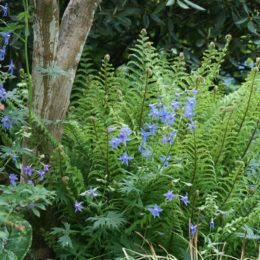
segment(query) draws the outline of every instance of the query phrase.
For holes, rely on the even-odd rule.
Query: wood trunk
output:
[[[49,127],[51,132],[56,139],[60,140],[62,135],[62,126],[54,122],[65,119],[66,113],[69,105],[71,90],[84,45],[92,25],[95,12],[100,0],[71,0],[68,5],[61,20],[59,13],[59,8],[57,0],[34,0],[35,7],[34,16],[34,35],[33,58],[32,74],[33,92],[33,112],[42,119],[53,121],[54,123]]]

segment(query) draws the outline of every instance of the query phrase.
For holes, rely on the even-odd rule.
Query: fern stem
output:
[[[103,156],[105,159],[105,155],[103,150],[99,142],[99,138],[98,137],[96,125],[94,119],[93,122],[93,126],[96,139],[97,144],[99,144],[99,146],[100,150],[103,155]]]
[[[242,128],[246,118],[249,108],[250,102],[252,97],[254,86],[255,80],[257,73],[257,72],[258,71],[254,70],[254,75],[252,80],[251,89],[250,87],[250,92],[246,108],[245,113],[244,112],[243,118],[241,122],[238,130],[237,135],[238,136]]]
[[[108,128],[106,131],[106,183],[107,197],[108,201],[109,199],[109,193],[107,187],[108,189],[108,183],[110,183],[110,179],[109,166],[109,139]]]
[[[217,156],[214,163],[215,165],[216,166],[219,160],[223,150],[226,138],[227,132],[229,125],[231,117],[233,113],[233,109],[229,116],[225,129],[223,138],[222,140],[221,147]]]
[[[196,138],[195,131],[193,134],[194,139],[193,137],[194,142],[195,152],[195,158],[194,167],[191,183],[192,185],[189,189],[189,193],[193,187],[193,182],[195,181],[197,169],[197,164],[198,156],[197,151]]]
[[[253,140],[257,130],[259,126],[259,122],[260,122],[258,119],[257,124],[254,130],[248,143],[245,149],[241,158],[243,159],[241,160],[243,160],[251,144]]]
[[[141,110],[139,122],[139,128],[141,128],[143,124],[143,119],[144,109],[146,98],[148,87],[148,73],[144,74],[146,75],[145,78],[145,86],[144,93],[142,101]]]
[[[223,207],[228,200],[235,186],[238,179],[238,177],[240,173],[242,168],[243,168],[243,164],[242,163],[238,171],[237,172],[237,173],[233,182],[232,181],[232,186],[229,192],[228,193],[228,194],[221,205],[220,208],[224,208]]]
[[[243,238],[242,246],[241,253],[241,255],[240,260],[244,260],[245,253],[246,241],[246,236],[247,232],[246,230]]]

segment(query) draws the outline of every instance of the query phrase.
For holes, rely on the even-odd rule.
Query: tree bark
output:
[[[55,121],[64,119],[69,105],[71,90],[84,45],[92,25],[95,12],[100,0],[70,0],[66,9],[60,23],[59,10],[57,0],[34,0],[35,5],[34,32],[33,67],[32,71],[33,93],[33,110],[35,114],[44,119]],[[61,125],[53,124],[50,128],[51,132],[56,139],[60,140],[62,135],[62,129]]]

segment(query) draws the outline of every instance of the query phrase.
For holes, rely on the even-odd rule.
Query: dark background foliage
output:
[[[225,35],[231,34],[233,38],[231,44],[227,61],[224,65],[224,69],[227,75],[231,75],[238,79],[243,78],[247,69],[246,65],[241,73],[234,71],[249,58],[249,63],[255,59],[260,50],[260,0],[212,0],[210,1],[198,0],[192,2],[187,0],[107,0],[102,2],[96,15],[94,24],[87,42],[93,58],[98,65],[104,55],[109,53],[111,57],[111,61],[116,65],[124,63],[128,55],[126,49],[133,44],[142,28],[146,28],[154,44],[158,48],[175,53],[184,52],[186,59],[191,66],[195,66],[199,63],[202,53],[210,42],[214,41],[219,45],[223,44]],[[15,58],[19,61],[23,55],[17,40],[12,40],[17,52]],[[14,1],[10,3],[10,9],[16,11],[22,9],[22,2]],[[61,14],[70,0],[60,0]],[[11,16],[15,23],[16,18]]]

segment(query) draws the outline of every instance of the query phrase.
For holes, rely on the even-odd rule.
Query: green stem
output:
[[[146,72],[145,85],[145,86],[143,98],[141,108],[140,118],[139,121],[139,128],[141,128],[143,123],[144,106],[145,105],[146,97],[148,89],[148,75]]]
[[[196,139],[195,130],[193,135],[194,139],[195,153],[195,157],[194,168],[191,182],[192,186],[190,186],[189,191],[190,192],[193,186],[193,182],[195,181],[197,170],[197,163],[198,159],[197,146]]]
[[[246,118],[249,108],[250,102],[252,97],[254,86],[256,76],[257,72],[258,71],[254,70],[254,74],[252,82],[249,96],[245,112],[243,118],[241,122],[238,130],[237,135],[238,136],[242,128]]]
[[[215,165],[216,166],[219,160],[221,155],[224,148],[224,146],[226,138],[229,125],[231,117],[232,117],[233,111],[232,111],[229,116],[225,129],[224,134],[221,145],[221,147],[217,156],[214,163]]]
[[[228,194],[224,200],[221,206],[219,207],[222,208],[223,208],[226,203],[230,197],[230,194],[231,196],[233,190],[234,190],[236,183],[238,179],[239,174],[242,172],[243,167],[242,163],[240,167],[238,170],[234,180],[232,184],[232,186],[229,192],[228,193]]]

